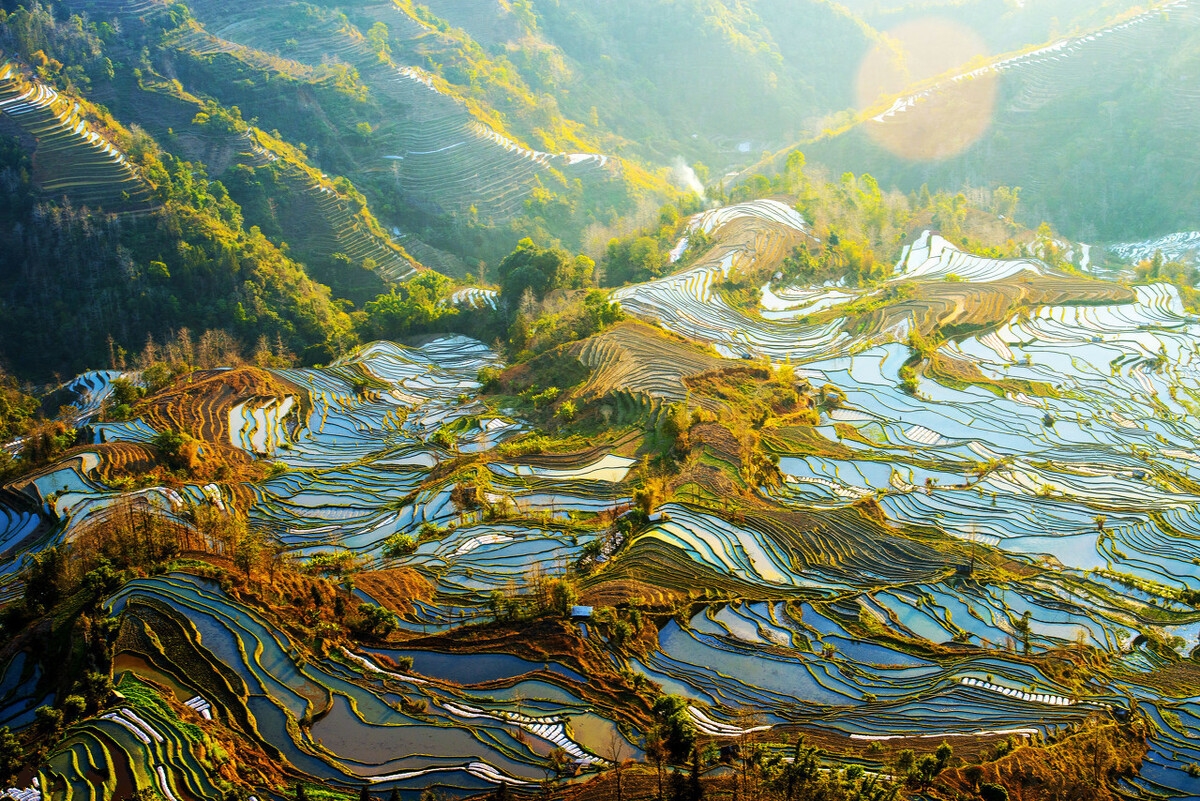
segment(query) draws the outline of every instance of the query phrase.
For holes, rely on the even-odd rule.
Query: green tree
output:
[[[500,298],[515,313],[527,289],[539,302],[550,291],[560,286],[569,285],[575,273],[575,263],[567,252],[559,248],[544,248],[537,245],[529,237],[519,241],[514,251],[504,258],[499,265]]]
[[[151,442],[160,453],[167,465],[173,469],[189,471],[195,468],[199,462],[200,443],[188,434],[168,429],[156,435]]]
[[[584,297],[583,308],[586,324],[580,332],[581,336],[589,336],[625,319],[624,313],[619,305],[611,302],[607,294],[598,290],[592,290]]]
[[[578,601],[578,595],[573,582],[565,576],[552,580],[550,588],[550,598],[553,611],[561,616],[567,616]]]
[[[938,772],[940,772],[946,768],[953,753],[953,748],[949,743],[944,741],[935,751],[935,756]]]
[[[555,414],[556,417],[566,422],[572,421],[575,417],[577,413],[577,408],[575,402],[568,400],[561,404]]]
[[[39,405],[36,398],[21,391],[15,379],[0,369],[0,442],[7,442],[25,433]]]
[[[378,21],[373,24],[368,31],[367,35],[367,39],[371,47],[381,62],[387,62],[390,58],[390,42],[388,26],[383,21]]]
[[[358,608],[358,619],[352,625],[353,631],[359,636],[376,639],[383,639],[396,630],[397,624],[393,613],[375,604],[369,603],[361,603]]]
[[[0,786],[9,787],[16,774],[21,770],[25,752],[19,738],[11,732],[9,727],[0,727]]]
[[[397,532],[386,539],[383,546],[383,555],[387,558],[396,558],[413,553],[417,548],[417,542],[411,535],[401,532]]]
[[[644,281],[662,274],[666,265],[663,248],[659,240],[646,234],[632,239],[614,239],[609,242],[605,256],[605,269],[606,283],[612,287],[626,283]]]
[[[670,694],[659,696],[652,709],[656,728],[662,739],[668,760],[675,764],[684,764],[691,754],[696,742],[696,728],[687,710],[687,700],[679,696]]]
[[[366,340],[395,339],[414,334],[431,332],[436,329],[444,329],[446,321],[458,315],[458,308],[445,302],[453,285],[449,278],[432,271],[423,271],[415,277],[364,305],[363,313],[357,325],[361,337]]]
[[[67,554],[64,550],[65,546],[55,546],[32,555],[24,576],[24,605],[32,614],[41,614],[53,608],[63,596],[66,585]]]

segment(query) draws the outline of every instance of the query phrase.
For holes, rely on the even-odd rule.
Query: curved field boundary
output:
[[[1135,16],[1099,30],[1075,37],[1066,38],[1034,50],[1000,58],[985,66],[952,76],[918,92],[897,98],[888,109],[871,118],[872,123],[885,123],[954,85],[990,74],[996,74],[1064,60],[1079,52],[1108,43],[1109,39],[1149,22],[1174,9],[1189,9],[1192,0],[1172,0],[1153,7]]]
[[[325,253],[342,253],[359,266],[369,260],[375,263],[377,272],[389,281],[402,281],[414,275],[419,266],[402,248],[391,241],[383,230],[354,208],[354,202],[340,193],[326,175],[288,159],[283,159],[273,151],[260,132],[250,128],[245,134],[251,158],[276,165],[281,170],[283,179],[297,186],[311,212],[308,216],[313,224],[308,233]]]
[[[52,87],[24,78],[12,62],[4,62],[0,69],[0,111],[38,141],[34,156],[34,179],[40,191],[47,195],[68,195],[75,203],[100,205],[116,211],[144,210],[151,207],[149,188],[122,152],[101,134],[92,129],[82,112],[80,105],[60,96]]]

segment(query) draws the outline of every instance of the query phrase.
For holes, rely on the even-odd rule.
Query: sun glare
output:
[[[864,59],[857,77],[857,96],[860,109],[880,109],[878,114],[864,126],[870,138],[897,156],[918,161],[940,160],[959,154],[976,142],[990,128],[996,96],[996,73],[989,71],[975,71],[973,63],[988,53],[982,38],[968,27],[942,18],[925,18],[891,28]]]

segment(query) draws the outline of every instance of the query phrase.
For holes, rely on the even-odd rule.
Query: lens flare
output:
[[[960,154],[974,143],[990,128],[997,94],[997,74],[989,70],[972,70],[971,62],[987,55],[987,47],[979,35],[961,24],[941,18],[923,18],[892,28],[865,58],[856,79],[859,108],[872,108],[902,93],[909,92],[864,125],[872,139],[897,156],[916,161],[936,161]],[[948,77],[931,87],[919,85],[943,74]]]

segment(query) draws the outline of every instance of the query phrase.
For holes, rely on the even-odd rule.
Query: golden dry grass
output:
[[[1145,730],[1140,720],[1127,724],[1095,719],[1085,724],[1080,731],[1046,747],[1022,746],[1001,759],[981,765],[983,783],[995,783],[1006,787],[1010,801],[1040,801],[1051,798],[1066,801],[1113,801],[1124,796],[1114,792],[1113,788],[1119,777],[1136,774],[1148,749]],[[953,768],[939,776],[935,789],[940,798],[957,798],[972,788],[963,768]]]
[[[138,404],[135,413],[157,430],[171,429],[186,433],[205,442],[230,445],[229,411],[238,404],[260,398],[265,399],[295,396],[301,403],[302,410],[309,403],[306,391],[264,370],[252,366],[223,371],[198,371],[184,377]]]
[[[409,568],[394,568],[389,570],[368,571],[355,574],[355,585],[381,605],[403,615],[411,614],[413,610],[413,600],[431,601],[435,590],[423,576]]]

